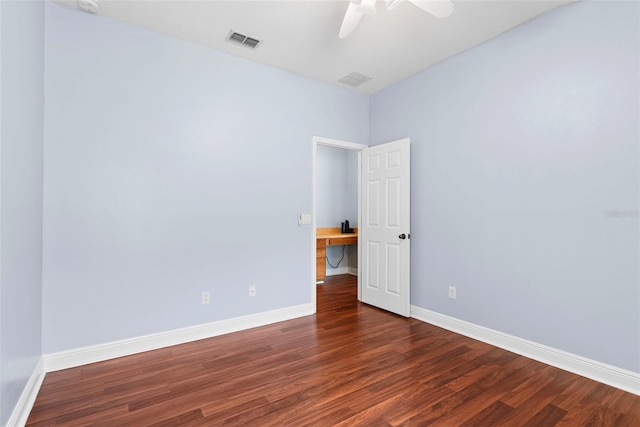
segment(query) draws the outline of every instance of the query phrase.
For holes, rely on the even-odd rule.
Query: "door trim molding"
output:
[[[361,186],[361,151],[369,146],[368,145],[324,137],[318,136],[313,136],[312,141],[312,234],[310,259],[312,264],[310,286],[311,302],[315,314],[317,305],[316,294],[316,233],[317,223],[316,219],[317,211],[317,150],[318,145],[341,148],[358,152],[358,215],[358,223],[360,223],[361,211],[361,198],[360,194]],[[358,273],[358,299],[360,299],[360,276]],[[360,245],[358,245],[358,265],[360,265],[360,261],[361,252]]]

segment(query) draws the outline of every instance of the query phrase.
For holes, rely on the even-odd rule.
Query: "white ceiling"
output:
[[[453,0],[455,7],[451,17],[437,19],[405,0],[392,11],[385,10],[385,1],[377,1],[377,14],[364,16],[354,33],[343,41],[337,37],[348,2],[329,0],[265,0],[255,1],[233,0],[172,0],[168,1],[146,0],[101,0],[99,15],[128,23],[323,81],[350,88],[336,81],[354,71],[369,76],[372,80],[353,90],[366,94],[371,94],[396,82],[480,43],[547,11],[576,0]],[[261,44],[254,50],[224,41],[231,29],[261,40]],[[75,0],[56,0],[70,7],[77,8]]]

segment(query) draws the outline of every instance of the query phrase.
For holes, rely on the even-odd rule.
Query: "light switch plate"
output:
[[[311,223],[311,214],[307,214],[299,213],[298,216],[298,224],[299,226],[306,225],[310,225]]]

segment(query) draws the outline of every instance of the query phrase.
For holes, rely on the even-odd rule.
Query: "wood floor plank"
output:
[[[446,387],[441,387],[434,389],[429,388],[423,384],[419,384],[411,389],[406,391],[402,394],[403,400],[393,408],[390,408],[384,416],[384,418],[390,425],[397,426],[412,425],[409,421],[413,419],[413,425],[418,424],[426,425],[418,415],[423,411],[425,406],[431,401],[435,402],[442,401],[456,393]]]
[[[500,401],[496,401],[460,425],[467,427],[480,426],[491,426],[498,425],[506,415],[508,415],[513,411],[512,407]]]
[[[534,418],[546,407],[551,404],[555,396],[565,391],[575,380],[576,376],[565,371],[562,371],[552,367],[548,367],[548,370],[539,371],[538,375],[542,375],[546,378],[544,387],[538,387],[538,383],[532,382],[529,384],[534,384],[532,393],[525,389],[518,388],[516,389],[529,397],[521,400],[513,398],[513,391],[500,400],[515,408],[511,413],[504,417],[504,421],[508,423],[521,423]]]
[[[531,365],[533,361],[522,358],[517,358],[512,361],[500,367],[498,371],[491,370],[491,373],[480,380],[457,393],[457,395],[465,396],[461,404],[456,406],[456,410],[445,414],[438,418],[438,422],[440,422],[444,425],[460,425],[498,400],[514,388],[523,382],[530,374]]]
[[[567,411],[559,408],[553,405],[547,405],[537,413],[522,426],[525,427],[535,427],[554,426],[566,415]]]
[[[307,426],[401,426],[425,425],[448,426],[633,426],[640,425],[640,397],[569,373],[414,319],[407,319],[357,302],[356,278],[346,275],[329,277],[318,290],[316,315],[47,374],[28,420],[29,427],[68,426],[211,426],[216,425]]]

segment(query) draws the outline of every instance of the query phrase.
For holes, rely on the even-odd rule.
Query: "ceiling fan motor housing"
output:
[[[90,13],[95,14],[99,12],[100,7],[99,0],[77,0],[78,7],[82,10],[87,12]]]

